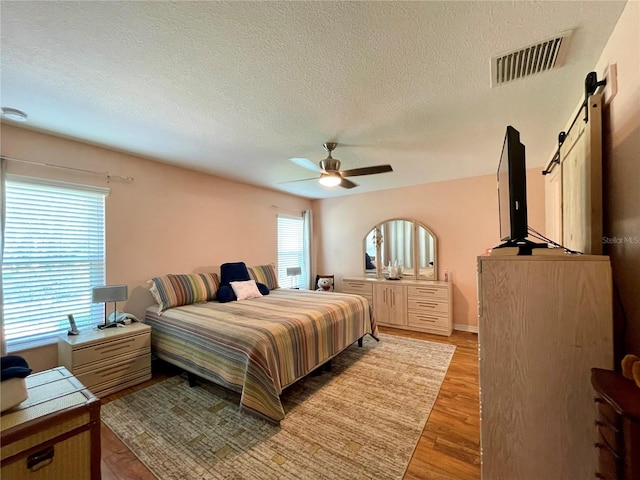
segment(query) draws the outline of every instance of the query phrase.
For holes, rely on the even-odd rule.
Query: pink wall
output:
[[[107,185],[104,177],[45,167],[38,167],[10,161],[7,166],[7,173],[17,173],[108,187],[111,191],[106,201],[106,234],[107,284],[126,283],[129,287],[129,301],[117,306],[142,318],[146,307],[154,303],[146,282],[152,277],[169,273],[190,273],[198,271],[218,271],[220,264],[231,261],[244,261],[249,265],[277,262],[277,213],[301,212],[311,207],[309,200],[231,181],[82,143],[2,124],[2,155],[15,158],[134,177],[134,181],[130,183],[114,179]],[[35,354],[25,354],[31,367],[40,370],[57,365],[57,347],[41,349]]]
[[[320,233],[315,243],[318,273],[336,275],[336,287],[340,289],[343,276],[362,276],[363,238],[374,225],[387,219],[402,217],[419,221],[430,228],[438,238],[438,266],[440,280],[445,269],[451,272],[454,284],[454,325],[458,328],[476,331],[477,315],[476,257],[499,243],[496,182],[494,174],[464,179],[314,201],[313,209],[315,214],[314,227]],[[544,234],[544,181],[540,169],[528,170],[528,189],[529,225]]]
[[[626,352],[640,355],[640,146],[640,2],[630,1],[626,6],[601,56],[596,68],[599,78],[603,78],[608,65],[617,64],[617,94],[610,102],[605,89],[605,105],[603,111],[603,129],[604,133],[603,152],[604,163],[603,168],[604,236],[607,240],[602,251],[611,257],[614,284],[619,295],[614,296],[614,320],[616,335],[616,364]]]

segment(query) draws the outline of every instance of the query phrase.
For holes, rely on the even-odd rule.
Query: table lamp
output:
[[[128,296],[128,292],[126,283],[121,285],[110,285],[94,287],[92,290],[92,303],[104,303],[104,324],[97,325],[99,329],[102,329],[117,326],[118,322],[115,320],[117,312],[116,306],[117,302],[127,300]],[[113,313],[113,321],[109,321],[107,314],[107,302],[114,302]]]
[[[299,267],[291,267],[287,268],[286,273],[287,271],[287,276],[292,277],[296,277],[301,274],[301,267],[297,266]],[[293,286],[294,282],[297,286],[297,277],[295,283],[292,279],[292,283],[291,288],[295,288]]]

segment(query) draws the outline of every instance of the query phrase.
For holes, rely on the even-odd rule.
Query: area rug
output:
[[[286,389],[282,396],[287,417],[277,426],[238,410],[239,395],[205,381],[194,388],[189,387],[185,375],[176,376],[106,404],[102,408],[102,420],[159,479],[292,480],[401,479],[406,469],[437,396],[455,348],[451,345],[381,334],[380,343],[367,336],[362,349],[354,344],[333,360],[331,371],[317,376],[309,376]]]

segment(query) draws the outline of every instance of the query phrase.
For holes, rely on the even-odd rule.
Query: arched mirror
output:
[[[364,274],[380,277],[387,276],[390,265],[396,264],[402,268],[402,276],[406,278],[437,280],[437,241],[435,235],[425,226],[414,220],[402,219],[391,219],[376,225],[368,232],[364,239]]]

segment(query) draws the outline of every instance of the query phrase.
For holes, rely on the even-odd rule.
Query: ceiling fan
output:
[[[313,171],[320,173],[320,177],[310,178],[292,181],[297,182],[309,180],[317,178],[322,185],[330,187],[340,186],[348,189],[356,187],[358,185],[345,177],[350,177],[392,172],[393,170],[390,165],[380,165],[340,171],[341,161],[332,157],[332,151],[337,147],[338,143],[329,142],[323,144],[324,149],[328,152],[328,156],[317,165],[308,159],[296,157],[290,159],[293,163]],[[287,184],[293,182],[283,182]]]

